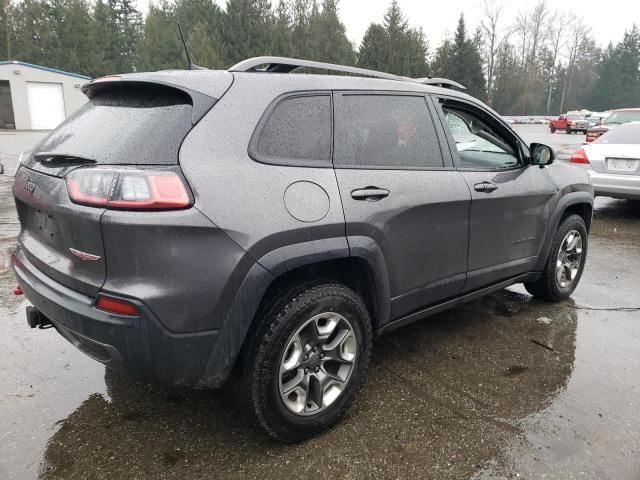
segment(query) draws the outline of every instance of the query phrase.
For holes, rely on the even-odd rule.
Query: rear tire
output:
[[[557,302],[568,298],[576,288],[583,272],[588,250],[588,237],[585,223],[581,216],[573,214],[567,217],[561,222],[554,237],[545,267],[540,278],[537,282],[524,283],[526,290],[535,297],[547,301]]]
[[[566,129],[566,133],[568,134],[572,134],[572,130],[568,127]]]
[[[349,408],[366,377],[372,345],[372,328],[368,311],[359,296],[348,287],[328,281],[322,281],[302,285],[285,291],[264,310],[259,320],[262,327],[258,332],[248,353],[246,374],[248,388],[245,394],[249,396],[255,414],[262,427],[276,440],[288,443],[298,442],[319,433],[335,424]]]

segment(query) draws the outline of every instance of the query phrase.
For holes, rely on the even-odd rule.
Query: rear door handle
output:
[[[498,186],[490,182],[483,182],[474,185],[474,189],[479,192],[489,193],[494,191],[498,189]]]
[[[351,193],[352,198],[356,200],[360,200],[377,201],[388,196],[391,191],[384,189],[376,187],[365,187],[367,188],[353,190]]]

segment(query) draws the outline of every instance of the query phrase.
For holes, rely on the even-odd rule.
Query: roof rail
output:
[[[251,58],[240,62],[228,69],[231,72],[258,72],[289,73],[299,68],[309,68],[347,73],[355,75],[384,79],[400,81],[414,81],[413,79],[388,73],[360,68],[328,63],[306,60],[282,57],[263,56]],[[263,65],[264,68],[257,69]]]
[[[348,73],[354,75],[390,80],[401,81],[415,82],[427,85],[439,86],[445,88],[457,88],[466,91],[466,87],[454,81],[442,78],[411,78],[383,72],[372,70],[329,63],[283,57],[262,56],[250,58],[240,62],[234,65],[227,70],[230,72],[259,72],[282,73],[289,73],[299,68],[309,68]]]
[[[452,80],[447,79],[443,78],[434,78],[427,77],[423,78],[418,78],[414,79],[416,82],[428,85],[438,86],[444,88],[457,88],[461,90],[466,90],[466,87],[459,83]]]

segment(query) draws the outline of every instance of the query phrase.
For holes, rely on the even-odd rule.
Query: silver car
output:
[[[583,145],[569,160],[573,164],[588,169],[592,180],[596,196],[607,196],[617,198],[640,199],[640,121],[622,125],[607,132],[592,143]]]

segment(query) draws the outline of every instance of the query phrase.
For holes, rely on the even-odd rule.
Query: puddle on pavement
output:
[[[606,202],[597,209],[590,261],[592,265],[573,299],[558,305],[534,301],[519,287],[502,291],[387,335],[376,342],[369,381],[348,416],[332,430],[300,445],[282,446],[267,438],[226,390],[210,392],[160,388],[139,383],[105,368],[77,351],[52,330],[32,331],[25,324],[22,299],[0,294],[0,478],[275,478],[316,476],[346,478],[540,478],[565,478],[582,473],[588,478],[636,478],[640,477],[639,362],[640,324],[637,311],[587,310],[583,306],[614,307],[639,303],[637,289],[638,255],[623,259],[610,253],[608,230],[614,224],[637,254],[640,218],[623,203]],[[4,293],[13,284],[13,275],[0,260],[0,288]],[[1,260],[12,247],[13,234],[0,239]]]

